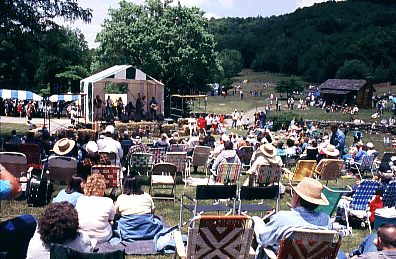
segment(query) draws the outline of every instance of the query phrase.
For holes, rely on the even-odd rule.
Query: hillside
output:
[[[265,71],[286,73],[302,76],[307,80],[313,82],[322,82],[329,78],[360,78],[370,76],[379,82],[394,81],[396,76],[396,66],[395,62],[396,54],[396,4],[381,4],[358,1],[337,2],[329,1],[298,9],[292,13],[279,16],[247,18],[226,18],[210,20],[210,32],[215,35],[217,46],[217,51],[224,49],[236,49],[241,51],[244,61],[244,66],[252,68],[256,71]]]

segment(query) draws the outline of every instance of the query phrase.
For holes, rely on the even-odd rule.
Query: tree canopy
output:
[[[224,73],[224,76],[229,79],[233,76],[237,76],[240,71],[241,73],[243,66],[243,60],[240,51],[236,50],[225,49],[220,52],[220,53],[218,57],[220,64],[223,69]]]
[[[275,87],[276,92],[281,93],[286,93],[288,98],[292,95],[296,93],[301,93],[305,88],[304,86],[298,83],[295,79],[293,79],[285,80],[285,79],[278,82]]]
[[[203,12],[194,7],[189,8],[181,6],[179,2],[178,6],[169,6],[172,1],[148,0],[143,5],[139,5],[121,0],[119,9],[110,9],[109,14],[111,18],[104,21],[102,30],[97,36],[96,41],[101,44],[97,49],[93,66],[95,70],[100,70],[116,64],[130,64],[140,69],[149,75],[163,82],[170,92],[185,91],[189,88],[193,90],[199,90],[210,80],[212,75],[221,70],[216,58],[217,54],[214,49],[215,45],[213,36],[208,31],[208,21],[203,16]]]

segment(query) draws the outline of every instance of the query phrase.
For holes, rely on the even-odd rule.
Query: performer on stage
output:
[[[102,101],[99,97],[99,95],[96,95],[96,99],[94,99],[94,121],[100,121],[102,118]]]
[[[121,121],[121,117],[123,113],[123,109],[124,107],[123,102],[121,97],[119,97],[119,99],[117,101],[117,112],[119,120]]]
[[[150,104],[150,113],[152,116],[153,120],[158,120],[157,114],[157,110],[159,106],[157,100],[156,102],[155,97],[152,97],[152,99],[149,104]]]
[[[110,97],[109,95],[108,98],[106,101],[106,116],[113,116],[113,102]]]

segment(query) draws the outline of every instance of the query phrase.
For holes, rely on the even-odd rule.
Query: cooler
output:
[[[396,209],[394,208],[384,208],[382,209],[377,209],[375,212],[374,229],[377,230],[380,225],[384,223],[391,223],[396,225]]]

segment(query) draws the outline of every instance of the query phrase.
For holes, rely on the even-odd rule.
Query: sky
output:
[[[205,17],[209,18],[238,17],[255,17],[259,16],[266,17],[290,13],[299,8],[313,5],[315,3],[323,2],[327,0],[243,0],[180,0],[181,5],[190,7],[194,6],[198,7],[205,12]],[[119,0],[77,0],[79,4],[82,8],[89,8],[93,10],[93,17],[91,23],[87,24],[80,21],[72,23],[63,22],[62,20],[57,20],[58,23],[73,28],[79,28],[83,34],[84,34],[90,48],[96,48],[99,44],[94,42],[97,33],[102,29],[101,25],[105,19],[109,19],[108,12],[108,8],[119,8]],[[138,4],[142,4],[145,0],[126,0]],[[173,4],[177,4],[177,0],[174,0]]]

